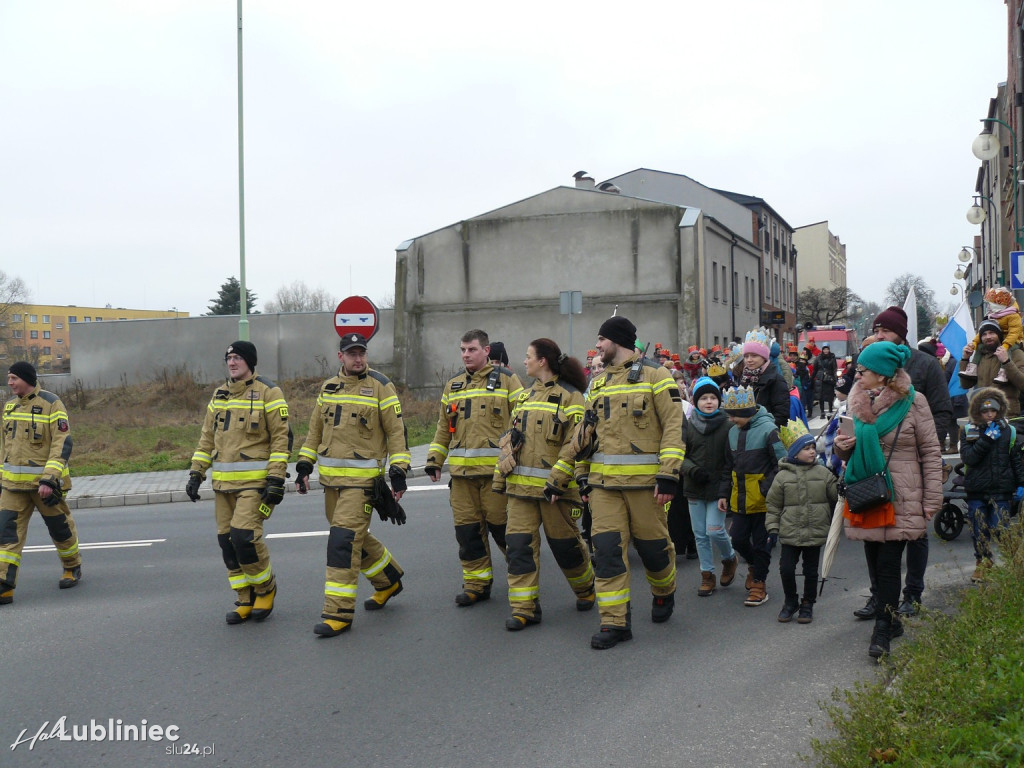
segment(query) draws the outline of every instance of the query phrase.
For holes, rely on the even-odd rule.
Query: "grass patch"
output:
[[[199,438],[207,404],[216,385],[199,382],[185,368],[164,368],[149,384],[133,386],[126,385],[102,390],[86,390],[78,380],[58,392],[68,409],[74,443],[71,465],[73,476],[83,476],[187,469]],[[291,461],[295,460],[308,432],[308,423],[323,379],[303,378],[279,383],[288,403],[294,440]],[[414,400],[407,390],[399,392],[411,446],[426,443],[432,438],[437,415],[437,400]]]
[[[1000,539],[1003,562],[980,588],[965,588],[956,613],[927,612],[913,639],[897,649],[876,681],[859,683],[850,691],[836,691],[825,710],[837,735],[830,740],[811,742],[822,767],[843,768],[878,765],[956,768],[998,768],[1024,764],[1024,711],[1021,707],[1024,675],[1024,591],[1020,587],[1024,574],[1024,538],[1018,523]]]

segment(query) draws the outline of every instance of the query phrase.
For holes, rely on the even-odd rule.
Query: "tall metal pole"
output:
[[[249,341],[249,322],[247,318],[247,298],[245,260],[245,228],[244,205],[244,150],[243,127],[243,103],[242,0],[237,0],[237,61],[238,111],[238,156],[239,178],[239,220],[240,270],[240,306],[239,339]]]

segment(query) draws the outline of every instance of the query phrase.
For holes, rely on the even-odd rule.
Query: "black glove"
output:
[[[199,488],[203,479],[200,472],[192,470],[189,475],[189,479],[186,485],[185,490],[187,497],[193,502],[197,502],[200,498]]]
[[[64,497],[59,483],[48,479],[42,479],[39,484],[49,487],[52,492],[48,497],[42,499],[43,504],[49,507],[54,507],[59,505]]]
[[[440,467],[427,466],[429,467],[425,467],[425,473],[435,482],[439,480],[441,473]]]
[[[307,493],[309,488],[308,479],[311,475],[313,470],[313,464],[304,460],[300,460],[296,465],[297,476],[296,481],[296,489],[299,494],[303,495]]]
[[[547,481],[543,490],[543,494],[546,500],[551,503],[555,503],[557,497],[562,496],[564,492],[562,489]]]
[[[779,536],[778,532],[773,532],[768,534],[767,541],[769,551],[773,550],[777,546]]]
[[[272,476],[266,477],[266,486],[261,493],[260,500],[272,507],[280,504],[283,500],[285,491],[283,478]]]
[[[710,474],[704,467],[699,467],[693,471],[693,478],[698,484],[707,485],[711,480]]]
[[[407,489],[406,472],[399,467],[395,466],[391,466],[389,470],[389,477],[392,489],[394,493],[404,493]]]
[[[407,521],[407,515],[402,505],[396,502],[395,505],[396,508],[393,516],[389,518],[391,523],[397,525],[404,525]]]
[[[592,493],[592,488],[589,484],[589,475],[582,475],[576,479],[580,496],[588,496]]]
[[[662,495],[668,495],[675,496],[678,490],[678,485],[677,481],[668,478],[658,477],[656,480],[656,486],[657,494]]]

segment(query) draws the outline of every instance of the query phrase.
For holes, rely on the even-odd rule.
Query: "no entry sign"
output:
[[[378,324],[378,314],[377,309],[371,300],[364,296],[351,296],[342,300],[335,310],[334,323],[336,332],[342,337],[348,334],[357,333],[362,335],[368,340],[375,334]]]

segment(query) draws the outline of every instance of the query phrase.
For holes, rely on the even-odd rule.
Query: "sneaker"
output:
[[[805,599],[801,603],[799,609],[797,621],[800,624],[810,624],[813,620],[813,603]]]
[[[252,609],[251,618],[257,621],[262,621],[269,617],[273,611],[277,588],[276,585],[273,589],[262,595],[256,595]]]
[[[716,583],[716,578],[714,573],[710,571],[701,571],[701,583],[697,593],[700,597],[709,596],[715,591]]]
[[[877,602],[875,596],[871,595],[863,607],[854,611],[853,615],[859,619],[871,619],[875,618],[877,610]]]
[[[778,615],[778,621],[781,623],[786,623],[790,622],[799,609],[795,598],[787,598],[782,609]]]
[[[576,599],[576,610],[582,612],[592,610],[596,602],[596,593],[592,589],[590,592],[582,596],[578,595]]]
[[[81,566],[77,566],[72,568],[65,568],[58,585],[60,589],[68,589],[77,586],[81,579]]]
[[[456,604],[461,607],[468,607],[487,600],[490,598],[490,588],[487,588],[480,592],[466,590],[456,595],[455,600]]]
[[[734,580],[738,567],[738,556],[735,555],[730,559],[722,561],[723,570],[720,580],[720,584],[723,588],[729,586]]]
[[[592,636],[590,642],[592,649],[609,649],[621,642],[632,639],[632,634],[629,628],[609,626],[602,626],[597,633]]]
[[[748,570],[745,581],[744,588],[749,591],[753,586],[754,582],[754,578],[752,566],[747,568]]]
[[[657,623],[662,623],[668,620],[672,615],[674,608],[674,593],[666,596],[654,596],[652,604],[652,622]]]
[[[376,591],[371,597],[364,601],[364,608],[367,610],[379,610],[385,607],[385,606],[391,598],[402,592],[403,588],[401,580],[400,580],[383,590]]]
[[[333,637],[342,634],[350,629],[352,621],[343,621],[331,619],[326,620],[314,626],[313,633],[321,637]]]
[[[920,609],[920,599],[907,596],[900,604],[897,609],[897,614],[910,617],[918,614]]]
[[[246,622],[251,616],[253,608],[253,603],[242,603],[236,601],[234,609],[226,614],[225,619],[227,624],[232,625],[236,625]]]
[[[746,599],[743,604],[748,607],[754,607],[759,606],[767,602],[769,597],[766,591],[766,586],[764,581],[754,581],[749,591]]]

